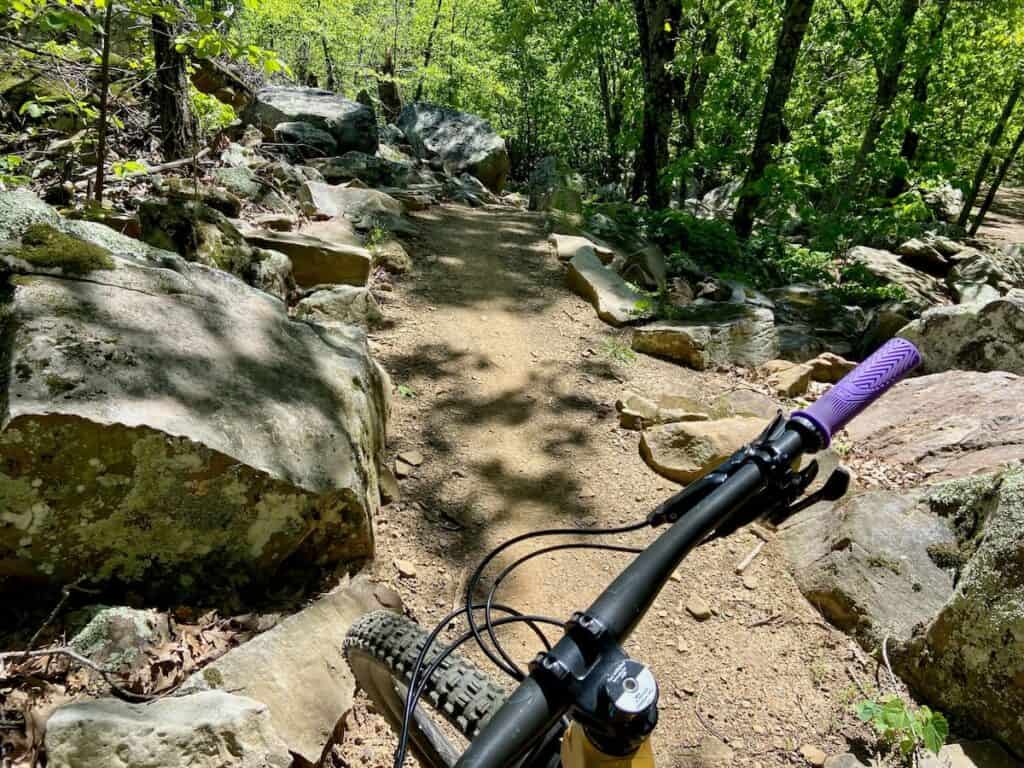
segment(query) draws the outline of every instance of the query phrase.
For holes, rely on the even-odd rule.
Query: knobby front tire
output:
[[[508,695],[488,674],[454,652],[446,658],[431,677],[418,704],[410,730],[410,748],[421,764],[430,768],[452,768],[466,747],[452,744],[438,724],[440,717],[469,740],[473,740]],[[412,621],[391,611],[376,611],[361,618],[350,628],[344,643],[345,654],[357,683],[367,694],[378,711],[387,721],[396,734],[400,733],[409,679],[428,632]],[[426,658],[425,669],[440,652],[443,644],[436,642]]]

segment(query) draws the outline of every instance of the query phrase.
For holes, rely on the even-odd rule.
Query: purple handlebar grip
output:
[[[901,338],[894,338],[887,342],[865,360],[814,403],[804,410],[794,413],[793,417],[801,417],[812,423],[821,436],[823,447],[827,447],[832,436],[881,396],[921,362],[921,355],[913,343]]]

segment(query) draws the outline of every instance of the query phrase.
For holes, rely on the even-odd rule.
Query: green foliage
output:
[[[401,397],[407,399],[413,399],[417,397],[417,393],[409,386],[404,384],[399,384],[396,388],[396,393]]]
[[[111,169],[116,178],[124,178],[133,175],[147,173],[149,169],[145,163],[137,160],[128,160],[124,161],[117,161],[112,164]]]
[[[687,256],[702,267],[711,271],[719,271],[736,268],[741,258],[741,250],[734,231],[728,223],[719,220],[699,218],[683,212],[669,209],[652,213],[647,220],[647,230],[650,237],[665,248]]]
[[[637,355],[628,344],[616,338],[608,338],[603,341],[601,348],[601,352],[603,356],[612,362],[626,365],[630,365],[636,360]]]
[[[386,242],[391,236],[387,229],[378,225],[376,225],[371,228],[366,236],[365,243],[367,248],[372,249]]]
[[[0,156],[0,183],[12,186],[19,186],[29,183],[30,179],[28,176],[18,173],[24,163],[24,159],[17,155],[9,154],[11,155]]]
[[[193,87],[189,89],[193,111],[198,121],[201,133],[205,135],[212,135],[231,124],[237,117],[233,108],[229,105],[223,103],[214,97],[200,92]]]
[[[869,723],[875,727],[883,741],[898,748],[902,755],[909,756],[922,747],[935,754],[939,752],[949,734],[948,723],[943,715],[924,706],[915,709],[905,703],[900,697],[894,695],[875,700],[866,700],[859,703],[855,709],[857,716],[864,722]]]

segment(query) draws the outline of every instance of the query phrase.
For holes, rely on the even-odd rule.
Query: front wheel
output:
[[[475,737],[504,701],[506,693],[490,676],[454,652],[444,660],[428,682],[410,725],[410,747],[421,764],[430,768],[451,768],[465,749],[466,744]],[[389,611],[377,611],[362,617],[350,628],[344,643],[345,654],[358,685],[366,692],[376,708],[396,733],[400,733],[411,673],[428,633],[409,619]],[[426,657],[425,669],[440,652],[442,646],[436,643]],[[459,745],[460,736],[468,740]]]

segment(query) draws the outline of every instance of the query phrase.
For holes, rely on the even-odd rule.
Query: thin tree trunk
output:
[[[95,200],[102,203],[105,179],[104,175],[107,152],[107,143],[110,75],[109,69],[111,25],[113,6],[112,0],[108,0],[103,21],[103,41],[101,55],[99,110],[97,132],[97,160],[95,184]]]
[[[623,106],[621,100],[614,91],[608,69],[608,64],[603,51],[599,49],[596,54],[596,63],[602,107],[605,121],[607,148],[607,157],[605,171],[606,182],[616,183],[622,178],[622,161],[620,140],[623,117]]]
[[[690,151],[696,146],[696,120],[709,80],[710,73],[705,63],[706,59],[713,56],[718,46],[720,35],[719,29],[711,26],[708,14],[702,14],[702,22],[706,31],[701,46],[700,53],[689,74],[685,88],[681,89],[678,100],[678,107],[680,122],[680,135],[678,157]],[[685,200],[687,188],[686,178],[679,178],[678,200],[681,205]]]
[[[710,73],[704,61],[715,54],[720,38],[719,28],[707,26],[709,21],[705,16],[706,33],[702,43],[699,59],[691,70],[684,98],[680,100],[680,111],[681,125],[680,150],[691,150],[696,144],[696,117],[703,100],[710,77]]]
[[[161,151],[165,160],[174,160],[192,155],[197,141],[197,128],[191,107],[188,88],[189,84],[185,56],[175,49],[176,28],[159,15],[154,15],[151,20],[156,74],[155,104],[161,133]]]
[[[395,64],[391,52],[387,52],[382,66],[378,72],[377,84],[378,96],[380,100],[386,122],[395,122],[402,109],[402,103],[397,81]]]
[[[682,9],[679,0],[634,0],[640,42],[644,84],[644,104],[641,146],[641,167],[649,204],[652,209],[662,208],[668,205],[670,196],[669,188],[662,178],[662,173],[669,161],[669,136],[672,124],[673,102],[671,95],[674,85],[670,69],[674,58]]]
[[[294,70],[295,77],[297,82],[300,86],[305,86],[308,82],[310,57],[309,43],[307,38],[303,38],[300,42],[298,51],[296,55],[296,60]]]
[[[986,148],[979,162],[970,191],[964,202],[958,221],[959,227],[966,227],[975,201],[993,158],[994,152],[1001,140],[1007,124],[1011,118],[1024,86],[1024,78],[1018,77],[1014,82],[1000,116],[989,137]]]
[[[894,24],[887,53],[883,65],[878,74],[878,82],[874,104],[865,129],[855,162],[853,176],[859,177],[869,156],[873,153],[883,126],[898,93],[899,79],[905,67],[905,55],[909,40],[909,34],[921,0],[901,0],[900,11]]]
[[[424,51],[423,66],[423,71],[420,76],[417,86],[414,99],[417,103],[422,100],[426,71],[430,64],[433,54],[433,47],[435,38],[441,18],[443,0],[438,0],[433,20]]]
[[[323,52],[325,67],[325,88],[331,91],[335,91],[337,85],[335,68],[333,59],[330,53],[327,41],[325,35],[321,35],[321,41]]]
[[[761,117],[751,157],[751,162],[742,187],[737,208],[733,218],[733,225],[739,237],[746,239],[751,233],[755,216],[764,194],[757,188],[771,159],[772,152],[781,139],[784,108],[789,96],[799,53],[813,8],[814,0],[787,0]]]
[[[938,16],[930,31],[927,43],[928,49],[925,60],[917,72],[912,91],[913,97],[901,146],[900,154],[904,161],[907,171],[914,165],[920,143],[920,136],[917,127],[925,112],[928,95],[928,87],[931,70],[938,56],[941,38],[948,16],[951,0],[938,0]],[[905,174],[895,173],[891,181],[887,195],[892,198],[903,192],[907,187]]]
[[[1009,152],[1002,162],[970,229],[969,234],[972,236],[976,235],[995,198],[996,194],[1006,175],[1013,163],[1024,141],[1024,127],[1022,127],[1017,136]]]

